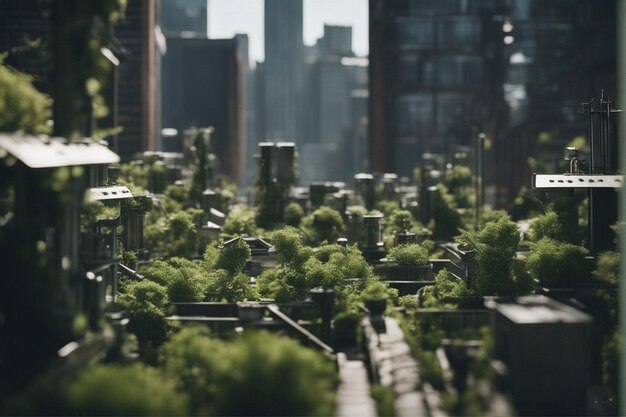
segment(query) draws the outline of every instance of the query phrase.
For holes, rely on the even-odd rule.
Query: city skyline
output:
[[[357,56],[367,56],[369,52],[368,27],[368,11],[367,0],[304,0],[303,5],[304,18],[303,25],[303,41],[306,46],[313,46],[319,38],[323,36],[324,24],[351,26],[353,30],[352,48]],[[264,0],[210,0],[208,10],[208,30],[210,38],[229,38],[238,33],[247,33],[250,40],[250,63],[253,67],[256,61],[263,62],[265,58],[264,53]]]

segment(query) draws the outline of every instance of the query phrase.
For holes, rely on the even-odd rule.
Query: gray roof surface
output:
[[[105,146],[88,139],[77,142],[70,142],[62,138],[50,138],[46,136],[24,135],[0,133],[0,148],[4,150],[31,168],[48,168],[79,165],[88,165],[116,163],[120,161],[119,156]]]

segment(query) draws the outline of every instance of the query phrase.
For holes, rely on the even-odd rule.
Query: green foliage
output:
[[[374,400],[376,404],[377,411],[379,416],[392,417],[396,415],[395,413],[394,402],[395,397],[393,388],[391,387],[380,385],[370,385],[370,394]]]
[[[242,238],[238,238],[233,242],[221,249],[219,256],[215,264],[215,269],[224,269],[234,276],[242,272],[246,264],[251,258],[251,251],[249,246]]]
[[[406,210],[398,210],[392,214],[390,218],[390,222],[394,228],[394,232],[404,232],[412,230],[414,220],[412,213]]]
[[[428,250],[417,244],[407,244],[401,245],[395,247],[390,250],[387,256],[388,261],[399,265],[408,266],[425,266],[428,262]]]
[[[169,301],[166,288],[152,281],[145,280],[138,282],[132,282],[125,286],[125,292],[118,297],[118,302],[129,311],[129,319],[128,330],[136,335],[139,343],[140,352],[149,358],[154,349],[160,345],[166,340],[168,327],[165,317]]]
[[[468,289],[464,281],[456,279],[454,276],[445,269],[443,269],[435,276],[435,285],[426,287],[424,291],[424,300],[423,305],[426,307],[447,307],[458,302],[459,299],[469,295]]]
[[[71,415],[129,416],[133,415],[137,416],[148,415],[158,416],[163,415],[188,415],[188,399],[186,395],[176,391],[174,380],[166,377],[159,371],[144,365],[136,364],[130,366],[102,365],[93,366],[81,372],[76,380],[71,383],[67,390],[67,398],[68,406]]]
[[[253,210],[243,205],[234,205],[230,210],[225,221],[225,223],[221,230],[225,238],[231,238],[245,234],[251,236],[257,235],[257,227],[255,221],[255,214]]]
[[[4,55],[0,54],[0,131],[8,132],[39,133],[48,133],[50,129],[45,123],[50,119],[52,100],[46,95],[38,91],[33,85],[34,77],[11,68],[3,64]]]
[[[583,247],[553,240],[548,238],[544,238],[535,243],[531,244],[531,253],[527,260],[527,268],[530,274],[534,279],[538,280],[540,284],[549,287],[558,287],[569,286],[573,283],[581,282],[588,277],[591,271],[589,262],[584,258],[588,255],[588,251]]]
[[[375,208],[386,216],[390,216],[395,212],[400,210],[400,205],[398,201],[392,200],[381,200],[376,203]]]
[[[341,214],[337,211],[326,206],[322,206],[313,212],[312,217],[306,218],[303,222],[303,227],[306,231],[312,245],[316,246],[325,241],[329,243],[335,242],[339,238],[344,236],[346,229]]]
[[[257,278],[257,287],[260,297],[272,299],[277,302],[283,302],[293,300],[298,298],[295,288],[289,282],[293,281],[294,271],[286,268],[274,268],[262,272]]]
[[[392,290],[387,283],[379,280],[368,280],[367,284],[361,293],[361,299],[366,300],[387,299],[391,298],[390,290]]]
[[[199,263],[191,261],[187,259],[178,257],[167,259],[167,264],[171,265],[174,270],[170,278],[168,285],[168,294],[171,302],[195,302],[202,301],[208,285],[208,276]]]
[[[304,215],[304,211],[298,203],[292,202],[286,206],[284,214],[284,221],[287,226],[299,227],[300,224]]]
[[[300,346],[297,342],[288,338],[261,332],[245,332],[242,336],[226,342],[208,338],[201,330],[185,329],[164,346],[161,356],[166,373],[179,379],[179,387],[190,392],[192,407],[198,414],[223,415],[263,415],[298,416],[331,415],[334,411],[334,391],[336,384],[336,374],[330,361],[314,350]]]
[[[199,241],[196,227],[193,222],[193,215],[187,212],[181,211],[171,215],[167,220],[165,239],[165,247],[169,256],[174,256],[191,257],[198,254]]]
[[[225,300],[226,302],[247,301],[258,299],[258,294],[255,288],[250,285],[250,278],[243,273],[231,274],[227,271],[223,269],[218,269],[208,274],[208,284],[205,295],[205,301],[221,302]]]
[[[398,301],[398,306],[403,307],[408,310],[413,310],[418,308],[419,306],[419,302],[416,296],[412,295],[408,294],[410,295],[401,296]]]
[[[553,211],[549,211],[542,215],[538,216],[530,225],[530,229],[529,236],[530,240],[536,242],[544,238],[565,242],[571,242],[572,238],[570,231],[568,229],[566,214],[558,214]]]
[[[227,372],[224,368],[225,363],[220,359],[226,355],[226,345],[223,341],[209,339],[209,334],[207,328],[192,326],[183,328],[171,337],[169,341],[162,346],[159,352],[159,361],[166,375],[176,381],[179,390],[188,394],[190,398],[190,409],[194,415],[209,415],[212,404],[220,389],[216,384],[216,374]]]
[[[272,235],[272,243],[275,249],[278,258],[282,263],[285,266],[300,270],[304,263],[308,260],[312,253],[312,250],[304,245],[301,235],[299,230],[291,227],[287,227],[275,231]]]
[[[607,252],[601,253],[598,259],[596,269],[593,273],[596,277],[609,283],[617,285],[619,281],[619,275],[620,261],[621,257],[619,252],[612,252],[611,251]]]
[[[515,277],[513,269],[513,263],[516,256],[516,250],[520,239],[518,226],[507,217],[500,216],[498,220],[489,222],[478,232],[463,231],[461,235],[457,237],[457,241],[463,245],[469,250],[475,250],[476,270],[472,289],[480,296],[490,295],[511,296],[523,293],[522,288],[527,288]]]

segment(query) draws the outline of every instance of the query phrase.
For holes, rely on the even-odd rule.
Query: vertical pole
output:
[[[623,336],[626,335],[626,246],[623,241],[626,234],[626,202],[624,198],[626,190],[626,186],[622,185],[619,201],[619,220],[620,236],[622,236],[622,241],[620,245],[621,261],[618,299],[619,329],[622,336],[622,340],[619,357],[619,390],[618,394],[619,410],[619,415],[626,415],[626,341]],[[618,89],[619,93],[618,97],[619,103],[626,103],[626,0],[618,0],[617,23],[618,32],[617,36],[618,54]],[[619,121],[619,138],[622,139],[626,138],[626,111],[618,113]],[[623,173],[626,168],[626,146],[619,146],[621,172]]]

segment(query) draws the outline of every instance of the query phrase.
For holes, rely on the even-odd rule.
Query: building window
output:
[[[432,19],[424,18],[407,18],[403,17],[396,19],[396,28],[399,48],[404,49],[422,50],[434,48],[434,31],[435,27]]]
[[[481,23],[479,18],[462,16],[464,17],[449,17],[441,18],[437,23],[437,47],[440,49],[469,49],[477,47],[479,45],[481,34]]]

